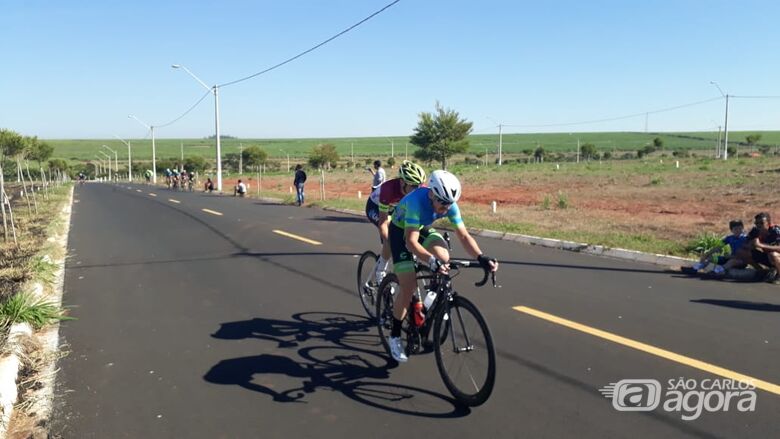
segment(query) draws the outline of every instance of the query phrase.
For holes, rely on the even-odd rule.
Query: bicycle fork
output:
[[[457,354],[466,352],[470,352],[474,350],[474,346],[469,339],[468,333],[465,327],[460,309],[456,307],[456,311],[457,319],[463,331],[463,336],[465,343],[465,347],[459,347],[456,338],[456,332],[452,324],[454,319],[447,319],[447,325],[449,325],[449,331],[451,335],[453,352]],[[445,316],[452,315],[448,300],[445,306]]]

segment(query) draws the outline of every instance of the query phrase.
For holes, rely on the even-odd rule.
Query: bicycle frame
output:
[[[428,341],[430,333],[437,316],[443,312],[449,319],[450,313],[449,304],[458,293],[452,287],[452,281],[459,273],[459,268],[482,267],[472,261],[450,260],[450,269],[455,272],[454,276],[450,274],[435,273],[416,276],[416,279],[426,285],[426,280],[431,280],[426,286],[435,285],[436,298],[430,307],[425,312],[425,322],[418,328],[413,322],[413,314],[414,310],[410,303],[406,318],[409,319],[409,342],[412,342],[412,353],[418,353],[423,343]],[[460,352],[466,352],[474,349],[466,333],[466,348],[458,348],[452,336],[453,350]],[[485,277],[479,282],[475,283],[476,286],[483,286],[487,281],[489,275],[491,275],[493,286],[497,287],[494,274],[485,270]],[[429,271],[422,264],[415,263],[415,273]],[[462,316],[458,315],[462,326]],[[432,290],[425,288],[426,292]]]

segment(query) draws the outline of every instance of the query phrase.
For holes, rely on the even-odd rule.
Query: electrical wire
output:
[[[564,123],[544,124],[535,124],[517,125],[503,124],[501,125],[507,127],[520,128],[553,127],[565,126],[582,125],[597,123],[608,122],[627,119],[654,114],[671,111],[679,109],[703,104],[724,99],[724,97],[717,97],[709,99],[656,110],[643,112],[617,117],[584,121]]]
[[[218,85],[218,87],[224,87],[236,84],[253,78],[271,71],[284,65],[313,51],[335,39],[345,34],[388,9],[400,1],[401,0],[395,0],[367,17],[335,35],[303,52],[300,53],[278,64],[256,73],[237,80]]]
[[[208,95],[212,93],[211,91],[207,91],[201,98],[180,116],[173,120],[165,124],[157,125],[153,125],[153,127],[158,128],[165,127],[169,126],[185,117],[187,115],[199,105]]]

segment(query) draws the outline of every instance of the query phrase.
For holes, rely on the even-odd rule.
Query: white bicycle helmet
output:
[[[429,181],[429,187],[439,199],[448,203],[453,203],[457,202],[461,195],[461,185],[458,179],[450,172],[443,170],[436,170],[431,175]]]

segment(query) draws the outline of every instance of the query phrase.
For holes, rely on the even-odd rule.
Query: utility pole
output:
[[[183,169],[184,158],[183,149],[183,141],[180,141],[181,160],[180,164],[181,162],[180,168]]]
[[[242,161],[243,157],[243,147],[241,142],[239,145],[240,146],[239,163],[239,175],[243,175]]]
[[[580,161],[580,140],[578,137],[577,142],[577,151],[576,162],[579,163]]]
[[[499,130],[499,136],[498,155],[498,165],[501,166],[502,164],[502,124],[498,124]]]
[[[646,112],[645,117],[645,133],[649,132],[648,131],[648,119],[649,113]]]
[[[718,140],[716,148],[716,158],[720,158],[721,154],[721,128],[722,128],[719,124],[718,129]]]
[[[724,145],[723,154],[724,160],[728,160],[728,111],[729,95],[727,94],[725,95],[726,99],[725,117],[724,126]]]

